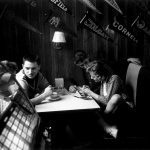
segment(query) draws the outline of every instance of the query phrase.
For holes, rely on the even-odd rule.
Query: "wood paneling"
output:
[[[35,33],[31,30],[26,28],[19,23],[15,22],[15,20],[11,18],[7,18],[5,14],[0,18],[0,32],[1,54],[0,59],[3,60],[5,59],[12,60],[18,63],[18,64],[21,69],[22,60],[22,56],[28,52],[31,52],[39,55],[41,59],[42,65],[41,71],[45,74],[51,84],[54,84],[54,77],[63,77],[67,80],[70,76],[70,75],[81,80],[81,76],[79,76],[79,70],[74,66],[73,61],[73,56],[74,52],[78,49],[82,49],[89,53],[90,57],[97,57],[101,59],[105,59],[107,61],[116,61],[120,59],[131,57],[140,57],[144,64],[150,65],[150,61],[149,56],[150,56],[149,47],[149,38],[142,32],[136,30],[140,43],[136,44],[125,37],[115,32],[115,37],[114,42],[109,42],[97,35],[85,29],[77,28],[78,23],[85,13],[88,8],[84,5],[78,0],[62,0],[68,7],[72,12],[72,16],[66,13],[51,3],[47,0],[34,0],[37,2],[37,6],[33,7],[29,4],[28,4],[23,0],[0,0],[0,13],[2,14],[4,7],[8,5],[7,9],[12,11],[18,17],[22,19],[34,27],[38,30],[44,34]],[[70,28],[77,34],[77,37],[73,37],[72,35],[66,33],[67,43],[63,50],[58,51],[54,49],[51,41],[54,33],[55,29],[51,28],[49,24],[45,22],[46,18],[45,14],[49,12],[50,9],[58,13],[63,20],[66,25]],[[94,0],[93,3],[103,14],[99,15],[94,12],[89,10],[103,28],[105,29],[107,25],[111,22],[113,16],[117,14],[117,11],[110,6],[103,0]],[[116,0],[116,1],[124,13],[124,17],[128,26],[131,24],[138,14],[139,10],[135,4],[134,0]],[[149,6],[148,0],[143,1]]]

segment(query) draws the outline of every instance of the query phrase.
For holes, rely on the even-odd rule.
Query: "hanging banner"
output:
[[[24,0],[25,2],[33,7],[37,7],[37,4],[36,0]]]
[[[81,20],[79,25],[82,27],[84,27],[89,30],[97,34],[98,35],[99,35],[105,39],[111,41],[113,41],[110,37],[105,31],[96,21],[92,16],[90,16],[88,12],[87,12]]]
[[[94,11],[99,14],[102,14],[91,2],[90,0],[78,0],[81,2],[86,5],[86,6]]]
[[[53,11],[51,10],[49,10],[49,14],[47,16],[47,20],[46,18],[45,23],[48,23],[50,26],[51,27],[55,29],[62,30],[67,33],[71,34],[72,36],[77,37],[77,34],[76,33],[72,31],[73,30],[66,26],[66,25],[63,20],[64,19],[61,19],[59,15]]]
[[[109,25],[107,25],[105,29],[106,32],[114,41],[115,31],[109,28]]]
[[[132,32],[131,30],[127,28],[127,26],[123,23],[124,22],[119,19],[120,18],[114,17],[113,23],[111,25],[110,23],[110,28],[111,28],[116,31],[122,34],[130,39],[136,43],[138,43],[138,39],[136,37]]]
[[[122,11],[121,10],[115,0],[103,0],[106,2],[119,12],[119,13],[123,15]]]
[[[144,2],[146,1],[140,0],[134,0],[135,5],[145,13],[148,13],[146,14],[150,15],[150,11],[149,11],[147,6],[148,4]]]
[[[72,15],[72,13],[67,7],[61,0],[48,0],[62,10],[71,15]]]
[[[149,36],[150,36],[150,28],[146,22],[142,17],[143,16],[139,15],[137,17],[132,24],[131,27],[136,27],[141,30]]]
[[[21,18],[17,16],[14,15],[16,14],[12,11],[7,10],[5,14],[4,15],[5,18],[9,21],[16,23],[29,30],[39,34],[41,35],[44,34],[37,29]]]

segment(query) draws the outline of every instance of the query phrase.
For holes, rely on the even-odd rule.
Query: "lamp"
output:
[[[66,42],[65,36],[64,32],[60,31],[55,31],[52,41],[54,46],[54,48],[59,50],[63,48],[63,47]]]

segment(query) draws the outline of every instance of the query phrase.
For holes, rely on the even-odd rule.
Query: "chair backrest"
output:
[[[15,150],[30,150],[37,149],[33,147],[36,146],[36,139],[38,136],[38,131],[40,123],[40,118],[38,114],[36,112],[34,108],[31,103],[26,97],[19,89],[16,94],[14,96],[12,100],[8,106],[2,114],[1,113],[0,120],[0,149]]]
[[[136,102],[137,90],[137,83],[139,72],[142,66],[134,63],[130,63],[128,66],[126,76],[126,80],[125,84],[126,84],[127,93],[129,94],[130,98],[132,98],[135,106],[136,106]]]

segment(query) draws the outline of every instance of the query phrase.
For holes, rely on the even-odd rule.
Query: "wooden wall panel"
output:
[[[13,20],[9,19],[4,15],[0,19],[0,41],[2,54],[0,57],[1,60],[7,59],[12,60],[17,62],[21,69],[22,58],[27,52],[31,52],[39,55],[41,59],[41,70],[46,76],[51,84],[54,84],[54,79],[57,77],[64,77],[67,82],[71,76],[78,79],[81,83],[82,78],[79,70],[73,63],[73,58],[74,52],[78,49],[82,49],[89,53],[90,57],[96,57],[99,59],[103,59],[107,61],[117,61],[120,59],[131,57],[138,57],[142,60],[143,64],[150,66],[149,37],[144,34],[143,32],[135,30],[135,35],[136,33],[139,39],[138,45],[115,31],[114,38],[114,42],[109,42],[97,35],[86,29],[77,28],[79,22],[84,15],[87,10],[89,10],[93,16],[98,21],[101,26],[105,29],[108,24],[110,24],[114,16],[119,13],[102,0],[98,0],[90,1],[102,12],[102,16],[97,14],[91,10],[78,0],[62,0],[68,7],[72,12],[72,16],[66,13],[54,5],[48,0],[36,0],[37,4],[35,8],[28,4],[23,0],[22,1],[18,0],[0,0],[0,17],[5,6],[8,5],[8,9],[14,12],[16,17],[17,16],[22,19],[34,27],[38,30],[44,34],[36,33],[18,23]],[[55,11],[64,21],[67,27],[71,28],[73,32],[77,33],[77,37],[73,37],[71,34],[65,33],[66,35],[67,42],[64,48],[60,51],[55,50],[51,41],[54,33],[55,29],[50,26],[48,22],[45,22],[46,18],[45,14],[48,14],[50,10]],[[116,0],[116,1],[124,13],[124,19],[129,27],[138,14],[139,10],[135,4],[135,0]],[[143,0],[146,4],[148,8],[150,5],[148,0]]]

